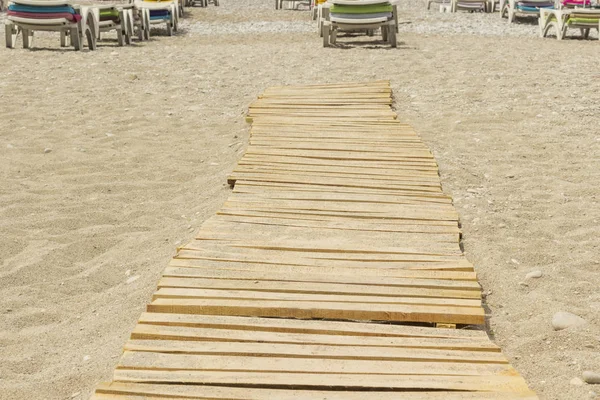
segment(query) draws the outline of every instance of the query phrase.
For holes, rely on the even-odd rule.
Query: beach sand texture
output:
[[[97,52],[76,52],[58,48],[58,35],[39,34],[35,45],[46,50],[0,49],[2,120],[0,127],[0,347],[0,399],[87,399],[98,382],[109,380],[125,342],[177,245],[189,241],[200,223],[218,209],[228,195],[226,177],[245,148],[248,128],[243,118],[248,105],[268,86],[391,79],[398,117],[414,126],[434,153],[440,166],[445,193],[452,195],[462,220],[466,255],[478,271],[490,311],[493,339],[542,399],[589,399],[598,386],[569,384],[584,370],[600,370],[600,229],[599,225],[600,135],[598,130],[597,41],[563,40],[537,38],[537,25],[525,23],[509,25],[496,15],[428,13],[422,0],[401,5],[399,49],[367,42],[365,38],[340,38],[341,48],[324,49],[307,12],[275,11],[271,0],[221,0],[221,7],[191,9],[177,37],[155,36],[151,41],[120,49],[113,40],[101,43]],[[587,325],[556,332],[550,322],[557,311],[570,311],[586,319]],[[540,279],[525,279],[533,269],[544,272]]]

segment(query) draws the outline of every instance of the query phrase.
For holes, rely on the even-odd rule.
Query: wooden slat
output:
[[[338,344],[353,345],[366,345],[366,343],[357,344],[350,341],[349,336],[386,338],[385,342],[378,339],[370,344],[384,346],[393,345],[402,346],[405,340],[415,338],[419,339],[423,338],[436,339],[440,343],[447,341],[467,341],[473,345],[484,346],[487,351],[498,351],[497,346],[490,341],[485,332],[478,330],[436,329],[414,326],[385,324],[379,323],[366,324],[350,322],[274,319],[228,316],[151,313],[146,312],[141,315],[139,322],[144,324],[174,326],[182,326],[202,328],[221,329],[231,331],[249,331],[252,335],[261,332],[277,332],[299,334],[306,334],[305,339],[296,340],[308,340],[315,335],[325,335],[344,336]],[[389,338],[403,338],[403,341],[395,342]],[[265,337],[259,341],[269,341]]]
[[[213,386],[144,384],[116,382],[100,384],[93,399],[119,400],[164,399],[199,399],[222,400],[313,400],[317,399],[340,400],[491,400],[534,400],[538,398],[529,392],[524,394],[505,392],[478,392],[474,393],[464,392],[405,392],[369,391],[355,392],[348,391],[338,392],[332,391],[247,388]]]

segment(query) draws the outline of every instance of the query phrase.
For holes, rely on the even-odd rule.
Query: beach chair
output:
[[[17,36],[20,32],[23,42],[23,48],[28,48],[32,46],[34,31],[54,31],[60,33],[62,47],[67,46],[67,36],[75,50],[82,50],[84,37],[90,50],[95,50],[96,44],[97,23],[90,7],[81,7],[62,0],[14,0],[9,3],[5,24],[6,48],[14,48]]]
[[[96,37],[99,41],[102,33],[115,31],[117,34],[117,41],[119,46],[123,46],[125,44],[131,44],[131,40],[134,33],[134,10],[133,5],[99,5],[91,7],[91,10],[97,22],[96,27]]]
[[[473,11],[479,11],[488,12],[489,0],[451,0],[451,12],[456,12],[460,10]]]
[[[499,8],[500,2],[500,0],[489,0],[487,6],[487,11],[491,13],[493,13],[497,10],[495,9],[501,9]]]
[[[208,7],[209,4],[214,4],[215,6],[219,6],[219,0],[200,0],[197,2],[199,2],[201,7]],[[192,4],[190,5],[195,5],[196,1],[192,1]]]
[[[148,10],[143,8],[139,8],[135,6],[135,3],[133,3],[131,12],[133,17],[132,19],[134,28],[134,33],[139,41],[149,40],[150,36],[150,14]]]
[[[137,9],[142,11],[143,18],[145,19],[149,26],[165,24],[166,31],[168,36],[172,36],[174,31],[177,31],[178,25],[179,6],[178,2],[172,1],[136,1],[134,5]]]
[[[591,29],[598,30],[600,40],[600,8],[586,8],[591,6],[589,0],[563,0],[557,9],[541,9],[539,23],[541,36],[546,37],[553,27],[558,40],[563,40],[566,36],[568,29],[579,29],[583,38],[587,39]]]
[[[500,15],[502,18],[507,17],[509,23],[513,23],[516,17],[540,17],[540,9],[555,9],[555,4],[553,0],[501,0],[501,4]]]
[[[322,26],[323,46],[328,47],[332,44],[336,43],[338,31],[366,31],[369,36],[373,34],[375,30],[380,29],[384,41],[389,43],[393,48],[397,47],[397,39],[396,35],[398,28],[397,5],[384,0],[329,0],[326,6],[322,7]]]
[[[292,3],[292,7],[296,8],[298,4],[305,4],[309,6],[309,8],[310,8],[312,0],[275,0],[275,9],[283,9],[283,6],[284,2],[290,4],[288,3]]]
[[[450,7],[450,11],[452,6],[452,1],[450,0],[428,0],[427,5],[427,10],[430,10],[431,6],[431,4],[438,4],[440,8],[439,7],[440,11],[441,11],[445,9],[445,7]]]

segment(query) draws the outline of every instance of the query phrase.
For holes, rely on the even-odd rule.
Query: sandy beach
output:
[[[249,103],[268,86],[391,79],[396,109],[401,119],[413,125],[433,151],[440,166],[443,184],[461,215],[466,256],[476,266],[489,309],[489,334],[543,400],[599,399],[600,386],[570,383],[586,370],[600,371],[600,134],[598,128],[598,40],[540,38],[534,20],[511,25],[496,15],[426,11],[425,0],[405,2],[400,7],[400,29],[398,50],[362,37],[340,38],[340,47],[324,49],[307,11],[274,10],[272,0],[221,0],[221,7],[191,8],[177,36],[169,38],[157,32],[151,41],[120,48],[110,34],[94,53],[59,49],[58,35],[40,34],[33,50],[0,48],[2,119],[0,130],[0,324],[0,399],[87,399],[98,382],[109,380],[123,345],[178,245],[191,239],[201,222],[217,210],[229,193],[226,176],[244,151],[249,129],[243,118]],[[588,321],[585,325],[554,332],[550,321],[557,311],[573,312]],[[542,278],[526,279],[526,273],[542,270]]]

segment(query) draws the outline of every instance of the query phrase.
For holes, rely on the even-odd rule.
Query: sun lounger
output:
[[[529,16],[539,17],[541,9],[555,9],[555,4],[553,0],[501,0],[501,9],[500,13],[501,17],[507,17],[509,23],[514,22],[515,17],[531,17]]]
[[[431,6],[431,4],[435,3],[440,5],[440,10],[442,10],[442,7],[447,6],[448,6],[451,8],[452,1],[450,0],[428,0],[427,5],[427,9],[430,10]]]
[[[134,4],[136,8],[143,11],[147,22],[150,26],[155,25],[165,24],[166,31],[168,36],[172,36],[173,32],[177,30],[179,7],[178,3],[173,1],[136,1]]]
[[[565,39],[568,28],[575,29],[579,29],[582,36],[587,39],[591,29],[597,29],[600,37],[600,9],[596,8],[562,8],[553,10],[547,9],[541,10],[539,23],[541,36],[545,38],[553,27],[558,40]],[[568,4],[561,4],[564,6],[568,6]]]
[[[117,35],[118,46],[131,43],[131,39],[134,34],[134,10],[133,5],[99,5],[91,8],[91,10],[97,22],[96,29],[96,36],[99,41],[102,33],[115,31]]]
[[[457,12],[458,10],[477,11],[481,11],[488,12],[488,0],[451,0],[451,12]]]
[[[96,40],[97,24],[91,7],[84,7],[73,5],[69,1],[55,0],[16,0],[9,3],[5,25],[6,48],[14,48],[17,35],[21,32],[23,41],[23,48],[31,48],[34,31],[55,31],[61,33],[61,46],[66,46],[68,36],[75,50],[81,50],[83,46],[83,38],[87,39],[88,48],[93,51],[96,46]]]
[[[287,3],[292,3],[293,8],[294,7],[298,7],[297,6],[298,3],[303,4],[301,3],[307,4],[310,8],[311,2],[313,0],[275,0],[275,8],[278,9],[283,9],[283,5],[285,1]]]
[[[209,4],[214,4],[215,6],[219,6],[219,0],[199,0],[198,2],[200,3],[201,7],[208,7]],[[194,5],[195,5],[196,1],[192,1],[191,4]]]
[[[397,16],[397,5],[384,0],[330,0],[327,7],[322,7],[322,26],[323,44],[325,48],[334,43],[335,45],[338,31],[367,31],[368,34],[372,34],[374,30],[381,29],[383,40],[390,43],[391,47],[397,47],[397,40],[396,35],[398,23]]]

